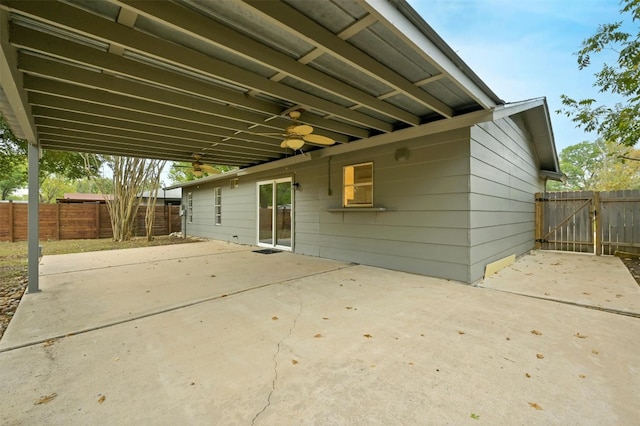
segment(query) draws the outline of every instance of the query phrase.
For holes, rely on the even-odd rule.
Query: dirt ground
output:
[[[638,284],[640,285],[640,258],[630,259],[632,258],[623,258],[622,260]]]

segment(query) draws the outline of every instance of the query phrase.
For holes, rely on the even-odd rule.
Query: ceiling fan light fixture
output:
[[[296,150],[301,149],[305,142],[302,138],[293,137],[286,140],[286,143],[288,147],[294,150]]]

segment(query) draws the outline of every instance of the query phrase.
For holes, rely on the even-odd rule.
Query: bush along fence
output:
[[[89,239],[109,238],[113,236],[108,208],[105,204],[91,203],[84,204],[39,204],[39,239],[44,240]],[[28,239],[28,203],[2,202],[0,206],[0,241],[23,241]],[[179,215],[179,205],[156,206],[153,234],[159,236],[181,231],[181,219]],[[142,205],[139,209],[136,218],[134,236],[146,236],[145,223],[144,219],[146,206]]]
[[[635,190],[598,192],[594,191],[550,192],[536,194],[536,246],[542,249],[593,253],[597,255],[613,255],[618,251],[640,254],[640,190]]]

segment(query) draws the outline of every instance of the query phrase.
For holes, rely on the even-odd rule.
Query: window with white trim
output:
[[[343,207],[369,207],[373,206],[373,162],[368,162],[359,164],[345,166],[343,169]]]
[[[188,191],[187,196],[187,219],[188,223],[192,223],[193,221],[193,193]]]
[[[214,190],[214,221],[215,225],[221,225],[221,187],[215,187]]]

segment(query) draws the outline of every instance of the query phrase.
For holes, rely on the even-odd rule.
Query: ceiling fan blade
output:
[[[286,146],[294,150],[298,150],[299,149],[303,146],[305,141],[302,138],[293,136],[289,138],[282,142],[286,144]]]
[[[288,132],[299,136],[310,135],[313,131],[313,127],[308,125],[296,125],[294,126],[293,126],[290,132]],[[287,131],[289,131],[289,128],[287,128]]]
[[[204,164],[200,164],[199,167],[202,171],[207,173],[208,174],[220,174],[221,172],[217,169],[209,165]]]
[[[282,141],[280,145],[281,148],[287,148],[288,146],[287,144],[287,140],[286,139]]]
[[[331,145],[335,144],[335,141],[328,137],[316,134],[309,134],[304,136],[303,135],[303,139],[308,142],[316,144],[325,145]]]

